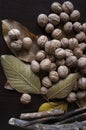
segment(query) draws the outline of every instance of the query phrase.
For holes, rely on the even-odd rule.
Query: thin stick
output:
[[[42,112],[28,113],[24,113],[20,115],[20,119],[34,119],[46,117],[53,116],[58,116],[64,114],[64,111],[56,109],[57,110],[46,111]]]

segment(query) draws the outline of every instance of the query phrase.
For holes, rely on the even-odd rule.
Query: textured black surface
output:
[[[54,3],[54,0],[0,0],[0,55],[3,54],[9,54],[11,53],[7,47],[4,40],[2,36],[1,29],[1,20],[4,19],[13,19],[20,22],[22,24],[26,26],[30,31],[35,33],[38,34],[42,33],[41,29],[37,26],[36,19],[38,15],[38,14],[43,13],[49,14],[50,12],[50,6],[53,1]],[[8,121],[10,117],[18,117],[21,112],[26,112],[35,111],[37,110],[39,105],[44,101],[40,96],[33,96],[32,98],[32,102],[28,105],[26,106],[21,104],[19,100],[21,94],[18,93],[14,91],[10,91],[6,90],[3,88],[4,84],[6,81],[5,74],[4,76],[3,70],[0,64],[0,130],[21,130],[18,128],[12,127],[8,125]],[[80,20],[82,23],[86,21],[86,0],[71,0],[75,6],[75,8],[79,10],[81,12],[81,16]],[[55,0],[62,3],[66,0]]]

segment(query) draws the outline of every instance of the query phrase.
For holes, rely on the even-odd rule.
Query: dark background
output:
[[[0,55],[3,54],[11,54],[11,53],[7,47],[3,38],[2,33],[1,24],[1,20],[6,19],[13,19],[19,22],[25,26],[32,32],[36,34],[38,34],[42,33],[42,31],[37,25],[36,20],[37,16],[41,13],[44,13],[49,14],[50,12],[50,7],[51,3],[55,1],[55,0],[0,0]],[[0,66],[0,130],[21,130],[18,128],[16,128],[8,125],[8,121],[10,117],[18,117],[21,112],[30,112],[37,111],[38,108],[41,103],[45,101],[39,96],[32,96],[32,102],[28,105],[22,105],[19,100],[19,99],[21,95],[15,91],[11,91],[7,90],[4,89],[4,85],[6,81],[6,80],[1,64]],[[73,3],[76,9],[77,9],[81,12],[81,16],[80,20],[82,23],[86,21],[86,0],[71,0]],[[57,1],[61,3],[66,0],[56,0]]]

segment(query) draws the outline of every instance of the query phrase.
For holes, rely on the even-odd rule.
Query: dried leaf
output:
[[[59,99],[64,98],[71,92],[72,88],[74,85],[78,77],[78,74],[76,73],[72,73],[74,74],[69,74],[67,78],[63,80],[60,80],[57,84],[53,85],[49,90],[48,88],[48,91],[47,95],[48,99],[52,99],[57,98]]]
[[[39,48],[37,44],[36,45],[37,38],[38,37],[29,31],[28,30],[28,29],[23,26],[19,23],[15,21],[7,19],[3,20],[2,21],[2,29],[4,38],[8,47],[15,55],[17,57],[22,60],[26,62],[31,62],[35,57],[36,52],[40,49]],[[19,30],[20,30],[21,34],[20,38],[21,40],[25,37],[30,37],[33,41],[33,45],[29,51],[28,49],[28,51],[23,48],[21,51],[17,52],[15,51],[10,47],[11,41],[8,35],[8,31],[14,28],[15,28]]]
[[[4,88],[10,90],[14,90],[8,81],[7,81],[4,86]]]
[[[1,58],[1,63],[3,67],[4,71],[8,81],[12,87],[18,91],[19,92],[24,93],[28,93],[39,94],[40,92],[40,86],[41,88],[40,79],[31,71],[30,66],[29,64],[26,64],[21,61],[17,58],[11,55],[2,55]]]
[[[63,111],[67,111],[68,106],[67,102],[63,102],[59,101],[61,102],[46,102],[42,104],[40,105],[42,106],[40,106],[38,111],[40,112],[44,111],[48,111],[56,109],[61,109]]]

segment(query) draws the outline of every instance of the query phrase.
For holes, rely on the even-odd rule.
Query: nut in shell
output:
[[[67,1],[62,4],[62,8],[64,11],[65,12],[69,14],[74,10],[74,6],[73,5],[70,1]]]
[[[85,97],[86,95],[86,91],[78,91],[76,94],[77,99],[81,99]]]
[[[52,34],[51,34],[53,38],[57,39],[57,40],[62,38],[62,30],[57,28],[53,30]]]
[[[23,47],[26,49],[30,49],[33,43],[32,39],[30,37],[27,37],[23,38]]]
[[[52,13],[48,15],[48,18],[49,22],[56,26],[57,25],[60,23],[60,18],[57,14],[53,13]]]
[[[76,93],[72,92],[67,96],[67,101],[71,103],[71,102],[75,102],[77,100]]]
[[[61,44],[62,48],[68,48],[69,44],[69,40],[65,37],[61,39]]]
[[[45,44],[48,40],[47,36],[43,35],[41,35],[37,40],[37,44],[41,47],[43,48],[45,45]]]
[[[47,15],[43,14],[40,14],[37,19],[37,23],[38,23],[40,27],[45,27],[48,22],[48,18]]]
[[[78,47],[74,49],[74,55],[78,58],[82,57],[83,55],[83,51]]]
[[[31,102],[31,96],[28,94],[25,93],[23,94],[22,95],[20,98],[21,103],[25,104],[29,104],[27,103]]]
[[[70,38],[69,41],[69,49],[74,50],[77,46],[78,48],[78,40],[75,38]]]
[[[40,66],[42,70],[47,71],[49,71],[50,70],[51,62],[50,60],[46,58],[47,59],[43,59],[40,63]]]
[[[73,29],[73,27],[72,22],[68,22],[64,24],[64,28],[63,26],[65,32],[67,33],[71,33]]]
[[[73,51],[69,49],[65,49],[66,54],[66,58],[70,56],[73,56]]]
[[[35,60],[34,59],[31,63],[31,69],[34,73],[38,73],[40,70],[40,64]]]
[[[55,50],[55,56],[57,59],[61,59],[65,58],[66,54],[65,50],[63,48],[59,48]]]
[[[83,31],[79,32],[79,33],[75,35],[76,39],[80,42],[83,42],[85,39],[85,33]]]
[[[13,49],[15,51],[20,51],[22,48],[22,41],[20,40],[15,41],[11,42],[10,46],[12,50]]]
[[[86,34],[86,23],[83,23],[82,26],[83,32],[85,32]]]
[[[80,17],[80,12],[78,10],[74,10],[70,15],[70,20],[74,22],[75,21],[77,21]]]
[[[46,88],[50,88],[52,86],[52,82],[51,81],[48,77],[49,76],[47,76],[43,78],[42,81],[42,85],[46,87]]]
[[[81,77],[80,79],[79,77],[78,84],[79,88],[83,90],[85,90],[86,88],[86,78],[85,77]]]
[[[64,65],[63,66],[59,66],[58,69],[58,75],[62,78],[66,78],[69,72],[68,67]]]
[[[52,32],[54,29],[54,25],[50,23],[48,23],[45,28],[46,33],[52,33]]]
[[[82,30],[82,26],[80,22],[74,22],[73,27],[75,31],[80,32]]]
[[[77,62],[78,67],[81,68],[85,68],[86,66],[86,58],[84,57],[80,57]]]
[[[55,71],[57,67],[56,63],[51,63],[50,70],[51,71]]]
[[[55,2],[51,4],[51,10],[56,13],[58,14],[62,12],[62,7],[60,3],[59,2]]]
[[[41,89],[41,94],[45,95],[48,91],[48,89],[46,87],[42,86]]]
[[[58,71],[52,71],[49,73],[49,77],[52,82],[58,82],[59,78],[59,76],[57,72]]]
[[[8,36],[9,36],[11,40],[18,40],[21,34],[21,32],[17,29],[12,29],[8,32]]]
[[[65,63],[65,59],[60,59],[62,60],[57,59],[56,62],[57,67],[61,65],[64,65]]]
[[[69,21],[69,15],[67,13],[63,12],[59,14],[61,15],[60,16],[61,22],[65,23]]]
[[[76,67],[77,63],[77,57],[75,56],[69,56],[66,60],[66,65],[69,67]]]
[[[38,61],[43,61],[41,60],[45,59],[46,56],[45,51],[41,50],[37,52],[36,57],[37,62]]]

